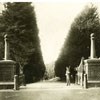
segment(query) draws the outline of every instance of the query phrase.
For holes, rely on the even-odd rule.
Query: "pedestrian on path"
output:
[[[66,69],[66,75],[65,73],[66,77],[66,80],[67,86],[70,85],[70,70],[67,66]]]

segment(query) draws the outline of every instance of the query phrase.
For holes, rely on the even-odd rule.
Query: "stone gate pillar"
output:
[[[7,35],[5,35],[4,38],[5,45],[4,56],[4,60],[0,60],[0,89],[13,89],[15,86],[16,84],[14,83],[18,81],[14,81],[14,77],[16,73],[16,62],[12,60],[9,60],[9,45]]]
[[[96,58],[96,54],[95,47],[95,36],[93,32],[91,35],[91,46],[90,53],[90,57],[91,59]]]
[[[8,60],[9,58],[9,45],[8,36],[9,35],[5,34],[4,39],[5,45],[4,56],[4,60]]]
[[[84,67],[85,73],[87,76],[87,85],[90,86],[96,86],[100,85],[100,59],[96,58],[96,54],[95,45],[95,36],[93,32],[91,35],[91,44],[90,48],[91,46],[90,51],[90,59],[87,59],[84,61],[85,63]]]

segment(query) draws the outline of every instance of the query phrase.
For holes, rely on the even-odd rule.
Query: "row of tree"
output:
[[[73,74],[73,69],[78,66],[80,62],[82,57],[86,58],[87,60],[90,55],[90,35],[91,33],[95,33],[96,41],[96,49],[97,57],[99,57],[100,55],[100,21],[99,14],[97,8],[97,7],[92,4],[90,5],[85,7],[85,9],[75,18],[73,24],[72,22],[71,27],[68,34],[68,38],[67,36],[61,52],[55,64],[55,72],[56,76],[61,77],[63,79],[65,77],[65,73],[66,67],[71,66],[72,72]]]
[[[45,70],[45,66],[43,60],[40,45],[40,41],[38,35],[39,32],[36,21],[36,17],[35,13],[34,8],[31,4],[30,2],[15,2],[11,3],[9,2],[4,4],[5,10],[3,10],[1,15],[0,18],[0,59],[3,59],[4,55],[4,35],[7,34],[8,34],[8,36],[10,47],[10,59],[15,60],[20,68],[21,69],[22,69],[25,75],[25,79],[27,83],[31,82],[36,81],[42,78],[44,74]]]

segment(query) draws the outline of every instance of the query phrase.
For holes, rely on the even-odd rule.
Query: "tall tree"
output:
[[[78,66],[80,62],[81,58],[81,57],[85,57],[86,60],[90,55],[90,35],[91,33],[95,33],[96,41],[96,48],[98,58],[100,55],[100,45],[99,47],[100,43],[100,22],[99,15],[97,11],[97,7],[95,7],[92,3],[91,6],[86,6],[84,10],[79,14],[77,18],[76,17],[73,23],[72,23],[69,33],[67,38],[66,36],[66,40],[62,49],[62,51],[60,55],[59,56],[58,60],[56,62],[55,71],[56,75],[60,77],[64,77],[65,69],[66,66],[71,66],[71,68]]]
[[[35,77],[35,79],[39,79],[42,78],[45,70],[44,62],[43,61],[40,47],[40,43],[38,35],[38,28],[37,26],[35,13],[34,8],[31,4],[32,3],[26,2],[16,2],[12,3],[8,2],[10,3],[4,3],[5,9],[2,13],[2,26],[3,24],[2,33],[4,33],[0,36],[3,36],[4,34],[8,34],[8,36],[10,47],[10,58],[16,61],[21,66],[22,70],[24,65],[24,72],[26,76],[26,81],[29,82],[33,82],[33,77]]]

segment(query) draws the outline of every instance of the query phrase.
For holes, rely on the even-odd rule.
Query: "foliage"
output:
[[[8,36],[10,47],[10,59],[12,59],[16,61],[22,68],[23,70],[23,66],[27,66],[28,67],[24,67],[24,72],[27,77],[31,77],[31,79],[28,79],[27,82],[32,81],[32,78],[33,76],[39,79],[42,77],[45,70],[45,69],[42,57],[40,46],[40,41],[38,35],[38,30],[36,20],[34,8],[31,4],[30,2],[17,2],[11,3],[9,2],[4,4],[5,8],[5,9],[2,13],[1,19],[2,18],[0,26],[0,28],[2,24],[1,33],[0,37],[1,36],[2,37],[5,35],[3,34],[8,34]],[[28,76],[27,72],[28,70],[28,73],[35,73],[35,75],[32,74]],[[35,63],[35,68],[34,66]],[[38,73],[36,73],[37,72],[38,70]]]
[[[54,62],[50,62],[52,63],[46,64],[46,69],[44,79],[50,79],[55,77],[54,66],[55,66]]]
[[[66,40],[63,46],[62,51],[59,56],[58,60],[56,62],[55,66],[55,70],[56,76],[63,77],[61,78],[65,77],[65,67],[67,66],[71,66],[73,68],[79,65],[81,58],[81,57],[85,57],[86,60],[89,57],[90,53],[90,35],[91,33],[95,33],[96,41],[96,47],[97,57],[99,57],[100,55],[100,45],[99,47],[100,43],[100,21],[99,16],[97,11],[97,7],[96,7],[93,5],[89,6],[86,6],[85,8],[80,14],[77,18],[75,18],[74,22],[73,22],[69,31],[68,37],[66,37]]]

